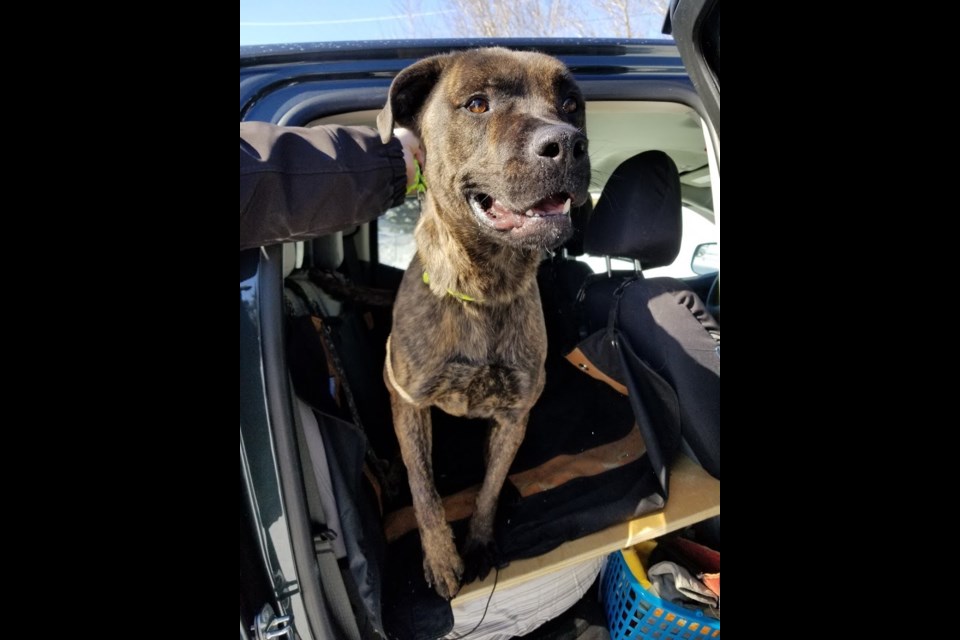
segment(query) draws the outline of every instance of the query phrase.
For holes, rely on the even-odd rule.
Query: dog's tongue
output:
[[[528,219],[567,214],[570,209],[570,198],[558,194],[544,199],[538,202],[530,209],[522,213],[512,211],[503,206],[499,201],[495,200],[487,213],[493,220],[493,227],[499,230],[506,230],[522,227]]]

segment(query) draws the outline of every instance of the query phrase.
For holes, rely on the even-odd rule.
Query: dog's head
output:
[[[478,227],[484,236],[512,246],[553,248],[563,243],[571,234],[570,207],[582,205],[589,196],[590,165],[586,145],[584,100],[571,74],[559,60],[543,54],[488,48],[430,57],[405,68],[391,83],[388,102],[378,117],[378,129],[385,143],[389,140],[395,124],[409,128],[420,137],[426,153],[425,178],[436,213],[454,230],[475,234]]]

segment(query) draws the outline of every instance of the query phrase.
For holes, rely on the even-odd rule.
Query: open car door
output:
[[[671,0],[664,24],[663,33],[673,35],[685,67],[703,104],[705,112],[706,130],[710,133],[705,142],[710,163],[713,210],[716,222],[718,237],[717,247],[719,251],[720,210],[720,0]],[[719,285],[720,277],[719,273],[705,301],[708,308],[715,317],[719,318]]]
[[[671,0],[662,32],[673,35],[685,66],[704,105],[709,123],[715,133],[715,150],[719,167],[720,106],[720,0]]]

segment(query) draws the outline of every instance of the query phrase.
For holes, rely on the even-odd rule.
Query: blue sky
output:
[[[240,44],[267,44],[285,42],[299,42],[394,38],[408,37],[405,28],[409,20],[402,15],[395,0],[335,0],[240,0]],[[424,15],[416,19],[425,21],[425,27],[435,28],[442,16],[440,2],[420,2]]]
[[[410,20],[401,8],[402,3],[397,0],[240,0],[240,45],[354,40],[389,39],[416,37],[451,37],[444,19],[450,11],[449,4],[444,0],[420,0],[409,4],[416,6],[417,33],[413,34]],[[658,33],[663,18],[648,14],[639,17],[645,31],[644,37],[664,37]],[[598,37],[615,36],[614,32],[605,28],[608,17],[598,13],[590,21]],[[587,0],[582,0],[583,6],[593,8]],[[531,0],[512,0],[518,2]]]

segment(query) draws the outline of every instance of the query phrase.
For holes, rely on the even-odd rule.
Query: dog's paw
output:
[[[430,554],[425,550],[423,566],[425,576],[428,586],[432,586],[441,597],[448,600],[454,597],[460,589],[461,579],[464,572],[464,564],[451,541],[448,549],[439,550],[435,549]]]
[[[499,550],[493,539],[481,541],[470,538],[466,543],[464,549],[464,583],[466,584],[478,579],[482,580],[486,578],[492,568],[499,567]]]

